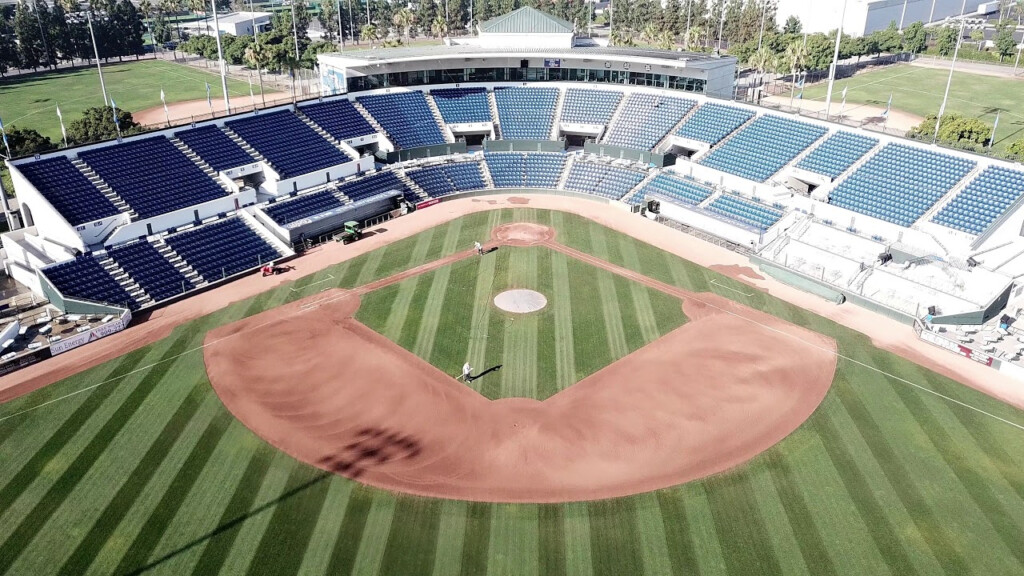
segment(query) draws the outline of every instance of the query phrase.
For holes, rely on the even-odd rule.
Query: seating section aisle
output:
[[[675,177],[662,173],[657,176],[638,190],[630,200],[630,203],[639,203],[647,196],[652,196],[659,199],[667,200],[673,203],[684,205],[698,205],[709,197],[714,192],[705,186],[689,179]]]
[[[380,172],[348,182],[341,184],[339,188],[341,192],[354,202],[377,194],[394,190],[405,192],[408,199],[408,192],[405,185],[394,172],[388,171],[386,172]]]
[[[903,226],[910,226],[970,172],[977,164],[973,161],[902,144],[891,143],[886,146],[840,183],[830,195],[831,204]]]
[[[226,196],[226,192],[221,186],[164,136],[156,136],[83,152],[79,156],[143,219],[192,206]]]
[[[813,150],[798,163],[797,167],[806,170],[831,177],[833,179],[837,178],[875,146],[879,140],[870,137],[845,131],[837,131]]]
[[[257,162],[241,146],[216,125],[208,125],[192,129],[177,132],[173,134],[198,155],[214,170],[218,172],[251,164]]]
[[[621,198],[630,190],[638,185],[644,178],[646,174],[599,163],[577,162],[573,164],[565,184],[565,189],[592,194],[615,200]]]
[[[776,173],[803,151],[826,133],[826,128],[768,114],[758,118],[730,139],[713,150],[700,161],[704,165],[757,182],[763,182]]]
[[[374,129],[348,99],[340,99],[330,101],[310,104],[299,107],[300,111],[311,120],[326,131],[334,138],[343,141],[375,133]]]
[[[154,301],[158,302],[176,296],[193,289],[194,285],[151,244],[146,241],[135,241],[107,249],[107,254],[127,273],[133,278]]]
[[[617,121],[610,127],[607,143],[611,145],[644,150],[650,150],[683,118],[696,103],[691,100],[640,93],[634,93],[629,96]]]
[[[678,136],[715,145],[751,118],[755,112],[740,108],[716,103],[706,103],[696,110],[692,116],[684,122],[676,132]]]
[[[114,205],[71,161],[64,157],[54,157],[17,165],[17,168],[53,207],[74,226],[118,214],[118,210]]]
[[[135,309],[139,306],[134,299],[100,263],[91,255],[86,255],[42,269],[44,274],[65,297],[102,302]]]
[[[780,211],[733,195],[723,194],[708,205],[709,210],[762,230],[766,230],[776,223],[783,216]]]
[[[263,207],[264,212],[280,225],[284,225],[343,206],[342,202],[329,189],[299,196],[295,198],[276,202]]]
[[[456,88],[454,89],[441,89],[431,91],[431,95],[445,122],[450,124],[455,123],[475,123],[492,122],[486,88]]]
[[[454,163],[444,164],[408,171],[407,175],[430,196],[435,197],[443,196],[457,192],[482,189],[487,188],[478,162],[458,162]]]
[[[274,111],[226,122],[227,126],[252,146],[269,161],[282,178],[289,178],[346,163],[353,160],[337,148],[289,110]]]
[[[499,118],[501,137],[506,140],[526,139],[539,140],[549,140],[553,125],[558,92],[556,88],[500,87],[494,90]]]
[[[231,217],[165,237],[165,242],[176,252],[207,282],[214,282],[241,272],[252,269],[281,257],[280,252],[252,229],[240,217]]]
[[[984,231],[1024,194],[1024,173],[999,166],[991,166],[983,171],[938,212],[932,220],[936,223],[972,234],[980,234]]]
[[[561,121],[568,123],[597,124],[607,124],[611,118],[622,97],[622,93],[618,91],[592,90],[573,88],[568,88],[564,100]]]
[[[556,188],[565,164],[565,155],[560,153],[505,153],[485,153],[485,160],[487,164],[496,188]]]
[[[363,96],[357,98],[358,102],[373,116],[399,148],[412,148],[446,143],[445,139],[422,93],[415,91],[390,94]]]

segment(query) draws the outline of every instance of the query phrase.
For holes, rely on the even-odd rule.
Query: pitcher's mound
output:
[[[540,293],[532,290],[524,289],[515,289],[502,292],[494,298],[494,304],[499,308],[505,311],[515,313],[528,313],[537,311],[543,309],[547,304],[546,297]]]

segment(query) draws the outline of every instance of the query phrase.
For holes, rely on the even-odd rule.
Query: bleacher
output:
[[[183,142],[214,170],[218,172],[254,163],[256,160],[251,156],[236,142],[216,125],[208,125],[174,133],[174,136]]]
[[[732,195],[723,194],[711,202],[707,208],[711,211],[761,230],[766,230],[776,223],[783,216],[781,211]]]
[[[57,211],[74,226],[118,214],[118,210],[114,205],[71,161],[64,157],[53,157],[18,165],[17,167],[28,180]]]
[[[380,172],[341,184],[338,189],[354,202],[374,195],[393,190],[401,191],[406,193],[406,197],[409,198],[408,192],[406,186],[397,176],[394,172],[389,171],[385,172]]]
[[[321,102],[300,106],[299,109],[302,113],[340,142],[375,133],[374,129],[348,99],[339,99],[325,102]]]
[[[226,196],[227,192],[169,140],[161,135],[81,152],[80,157],[143,219],[192,206]]]
[[[95,301],[134,309],[138,308],[138,303],[99,262],[90,253],[68,261],[44,268],[42,272],[65,297]]]
[[[486,88],[455,88],[434,90],[430,93],[444,121],[449,124],[468,123],[492,123],[491,113]]]
[[[601,163],[583,162],[575,162],[572,166],[565,184],[566,189],[595,195],[615,200],[620,199],[631,189],[637,186],[644,178],[646,174]]]
[[[650,196],[682,205],[698,205],[709,197],[714,192],[709,188],[690,179],[676,177],[663,173],[658,175],[638,190],[634,196],[630,199],[629,203],[636,203],[642,201],[645,196]]]
[[[677,129],[676,135],[685,138],[715,145],[751,118],[755,113],[745,109],[711,102],[703,105],[695,111],[693,115]]]
[[[825,140],[798,163],[796,167],[827,176],[833,179],[838,177],[861,158],[878,143],[877,139],[845,131],[837,131]]]
[[[629,96],[617,121],[610,127],[607,143],[611,145],[642,150],[650,150],[686,115],[695,104],[692,100],[654,95],[645,93],[634,93]]]
[[[505,87],[496,87],[494,92],[499,118],[501,137],[506,140],[528,139],[537,140],[546,140],[550,138],[558,95],[558,90],[553,88]]]
[[[556,188],[560,177],[565,165],[565,155],[561,153],[493,153],[487,152],[484,156],[496,188]]]
[[[991,166],[983,171],[975,178],[933,217],[932,221],[948,227],[975,235],[983,232],[1024,194],[1024,173],[999,166]]]
[[[568,123],[595,124],[607,124],[611,118],[622,97],[622,93],[618,91],[594,90],[575,88],[568,88],[564,100],[561,121]]]
[[[322,190],[316,192],[269,204],[263,207],[264,212],[280,225],[284,225],[343,206],[342,202],[329,190]]]
[[[358,97],[358,101],[377,121],[390,137],[396,146],[403,148],[412,148],[432,145],[445,144],[445,139],[422,93],[417,91],[389,94],[373,95]]]
[[[906,145],[893,143],[887,145],[839,184],[831,194],[830,201],[834,205],[906,227],[911,225],[947,193],[976,166],[974,161]]]
[[[457,192],[482,189],[487,188],[478,162],[457,162],[437,165],[408,171],[407,175],[431,197],[440,197]]]
[[[826,128],[770,114],[766,114],[758,118],[731,138],[701,159],[701,163],[712,168],[758,182],[763,182],[777,172],[826,133]]]
[[[281,253],[252,229],[240,217],[231,217],[165,237],[165,242],[193,268],[206,282],[214,282],[257,267],[281,257]]]
[[[347,163],[352,159],[319,134],[290,111],[282,110],[245,117],[226,122],[226,125],[265,157],[282,178],[289,178]]]
[[[176,296],[193,289],[194,285],[151,244],[143,239],[107,249],[107,255],[111,258],[142,287],[145,292],[156,302]]]

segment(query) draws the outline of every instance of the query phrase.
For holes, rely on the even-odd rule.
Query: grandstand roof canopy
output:
[[[572,23],[531,7],[524,7],[481,23],[479,27],[481,33],[500,34],[513,34],[536,33],[549,34],[553,33],[562,34],[574,32],[575,27]]]
[[[723,61],[736,62],[734,57],[701,53],[618,47],[583,47],[577,46],[569,48],[489,47],[470,45],[407,47],[330,53],[325,55],[336,61],[348,66],[361,66],[391,62],[425,60],[431,61],[452,56],[496,56],[514,57],[518,55],[527,56],[559,56],[583,58],[626,60],[641,63],[645,60],[657,61],[661,64],[680,67],[687,66],[703,67],[716,66]]]

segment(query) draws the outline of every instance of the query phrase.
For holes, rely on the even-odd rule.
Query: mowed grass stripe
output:
[[[563,521],[562,525],[565,556],[565,574],[573,576],[588,576],[593,574],[593,556],[589,504],[575,502],[553,507],[563,509],[561,514]]]
[[[353,489],[350,495],[344,513],[344,518],[333,545],[333,549],[327,569],[323,574],[354,574],[353,568],[358,550],[358,544],[362,539],[371,505],[376,491],[370,488],[360,484]]]
[[[536,249],[536,290],[545,296],[548,305],[540,311],[528,314],[536,323],[536,335],[532,344],[535,361],[536,384],[532,398],[545,399],[560,391],[557,378],[557,360],[553,352],[556,348],[556,331],[555,324],[556,308],[569,308],[570,302],[558,302],[554,295],[553,278],[551,273],[552,267],[552,259],[556,253],[550,249]]]
[[[327,480],[328,492],[319,510],[316,524],[311,535],[310,540],[298,571],[301,576],[318,576],[328,573],[328,564],[344,518],[350,495],[356,483],[337,477],[332,477]]]
[[[640,334],[642,335],[644,345],[654,341],[661,336],[662,332],[658,325],[658,316],[654,309],[651,299],[650,289],[636,282],[628,282],[627,284],[637,320]],[[620,237],[618,244],[623,257],[623,261],[636,268],[641,268],[641,262],[633,242],[621,241],[624,237]]]
[[[810,567],[806,565],[801,556],[801,551],[797,538],[786,514],[781,499],[774,486],[763,459],[746,467],[746,476],[753,498],[752,502],[757,508],[759,517],[765,528],[763,541],[765,548],[770,547],[772,556],[777,560],[782,574],[810,574]]]
[[[488,573],[490,538],[493,505],[488,503],[470,502],[467,507],[462,552],[460,563],[460,576],[481,576]]]
[[[434,557],[438,544],[438,534],[441,518],[442,500],[407,497],[399,497],[394,510],[394,518],[398,520],[392,522],[378,573],[398,575],[426,575],[431,573],[434,565]]]
[[[554,339],[553,346],[555,361],[555,384],[558,390],[564,390],[578,381],[574,348],[572,294],[568,263],[568,257],[561,253],[551,253],[552,289],[551,299],[553,303],[552,312],[553,317]]]
[[[563,576],[567,574],[567,559],[565,518],[566,506],[554,505],[541,505],[537,507],[538,523],[538,574],[545,576]]]
[[[461,571],[461,560],[463,552],[463,545],[466,534],[466,526],[468,505],[465,501],[443,500],[441,504],[440,518],[436,538],[436,544],[432,571],[423,571],[432,576],[458,576]]]
[[[636,513],[633,499],[624,498],[613,500],[599,501],[589,503],[589,517],[593,573],[598,576],[617,576],[625,574],[644,574],[640,549],[640,538],[636,521]]]
[[[537,362],[538,314],[518,314],[505,312],[501,313],[506,319],[506,333],[504,341],[504,349],[501,360],[502,397],[518,397],[535,398],[537,393]],[[514,289],[523,288],[531,289],[537,286],[537,250],[532,248],[507,248],[510,253],[507,286]]]
[[[687,517],[684,501],[687,497],[682,488],[657,491],[653,496],[661,510],[660,515],[662,522],[662,531],[668,544],[665,561],[669,563],[671,574],[678,575],[684,575],[702,572],[696,555],[694,539],[691,533],[692,520]]]
[[[667,536],[664,527],[664,521],[657,496],[651,492],[633,497],[636,509],[636,521],[640,546],[640,554],[642,561],[644,574],[672,574]]]
[[[619,306],[616,283],[619,278],[604,270],[597,270],[596,274],[598,293],[603,314],[605,328],[610,355],[614,359],[621,358],[628,354],[630,349],[623,324],[623,315]],[[609,251],[603,228],[591,227],[591,240],[593,248],[592,254],[604,260],[609,260]]]
[[[756,500],[756,495],[745,467],[710,480],[707,495],[719,541],[722,545],[725,562],[729,572],[736,574],[781,574],[782,570]]]
[[[501,576],[513,574],[517,576],[539,576],[539,522],[538,506],[518,504],[493,504],[490,531],[489,553],[490,560],[487,567],[487,576]]]
[[[379,574],[386,544],[393,520],[396,507],[396,498],[392,493],[381,491],[376,491],[368,513],[364,529],[359,544],[352,571],[353,574]]]

